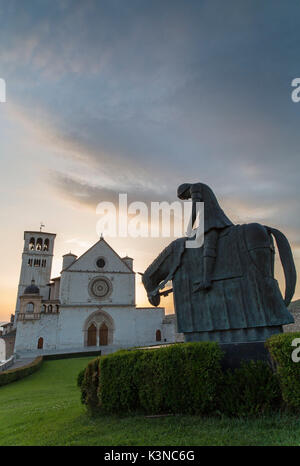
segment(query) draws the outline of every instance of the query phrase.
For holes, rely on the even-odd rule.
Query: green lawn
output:
[[[0,388],[0,445],[104,445],[108,446],[127,445],[176,445],[180,446],[199,445],[300,445],[300,419],[290,415],[275,416],[256,420],[245,420],[210,418],[202,418],[198,416],[174,416],[158,418],[146,418],[142,416],[121,417],[107,416],[91,419],[86,415],[84,407],[80,403],[80,392],[76,385],[76,376],[91,358],[79,358],[44,362],[42,368],[36,373],[22,380]]]

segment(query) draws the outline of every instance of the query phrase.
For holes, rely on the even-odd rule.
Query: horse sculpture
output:
[[[210,187],[202,183],[180,185],[178,189],[178,197],[185,200],[192,199],[192,226],[196,219],[196,202],[204,202],[204,244],[198,248],[186,248],[186,243],[194,238],[183,237],[174,241],[162,252],[147,269],[142,278],[150,303],[155,306],[159,305],[161,296],[169,293],[161,290],[169,280],[173,282],[174,301],[178,332],[184,333],[185,341],[216,341],[223,343],[263,341],[273,334],[283,332],[282,325],[293,323],[294,319],[287,308],[293,296],[296,283],[296,272],[290,245],[283,233],[276,229],[256,223],[234,225],[223,211]],[[274,277],[274,257],[275,253],[273,237],[276,241],[285,276],[286,290],[283,299],[277,281]]]

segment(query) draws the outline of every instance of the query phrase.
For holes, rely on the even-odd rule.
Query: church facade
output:
[[[24,231],[24,245],[14,324],[16,335],[14,352],[18,355],[55,353],[103,349],[124,348],[149,345],[166,342],[174,342],[176,338],[175,315],[166,316],[164,308],[145,307],[141,309],[135,305],[135,273],[133,269],[133,259],[128,257],[121,258],[103,238],[79,257],[71,253],[63,255],[62,270],[59,277],[51,278],[51,271],[55,238],[55,234],[43,232]]]

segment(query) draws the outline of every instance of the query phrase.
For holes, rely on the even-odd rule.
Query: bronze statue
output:
[[[263,341],[273,334],[282,332],[282,325],[295,322],[287,309],[294,293],[296,282],[296,271],[290,246],[287,239],[279,230],[256,223],[240,225],[234,225],[221,209],[213,192],[208,186],[202,183],[180,185],[177,196],[181,199],[192,199],[192,226],[195,222],[197,201],[204,201],[204,244],[199,248],[186,248],[186,242],[194,238],[183,237],[172,242],[154,261],[146,270],[142,279],[151,305],[158,306],[160,302],[160,296],[168,294],[169,290],[161,291],[167,282],[172,280],[173,284],[175,312],[177,317],[178,332],[184,333],[185,341],[217,341],[223,343]],[[274,275],[274,259],[275,251],[272,235],[275,237],[285,276],[286,287],[284,300]]]

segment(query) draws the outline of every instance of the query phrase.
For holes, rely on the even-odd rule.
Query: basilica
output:
[[[62,259],[62,270],[58,277],[51,278],[51,271],[55,238],[55,234],[38,231],[24,231],[24,246],[15,314],[12,325],[15,332],[14,353],[18,356],[84,351],[98,349],[105,350],[158,344],[176,341],[175,315],[166,315],[163,307],[137,307],[135,300],[135,273],[133,269],[133,259],[129,257],[120,257],[103,237],[79,257],[71,253],[65,254]]]

